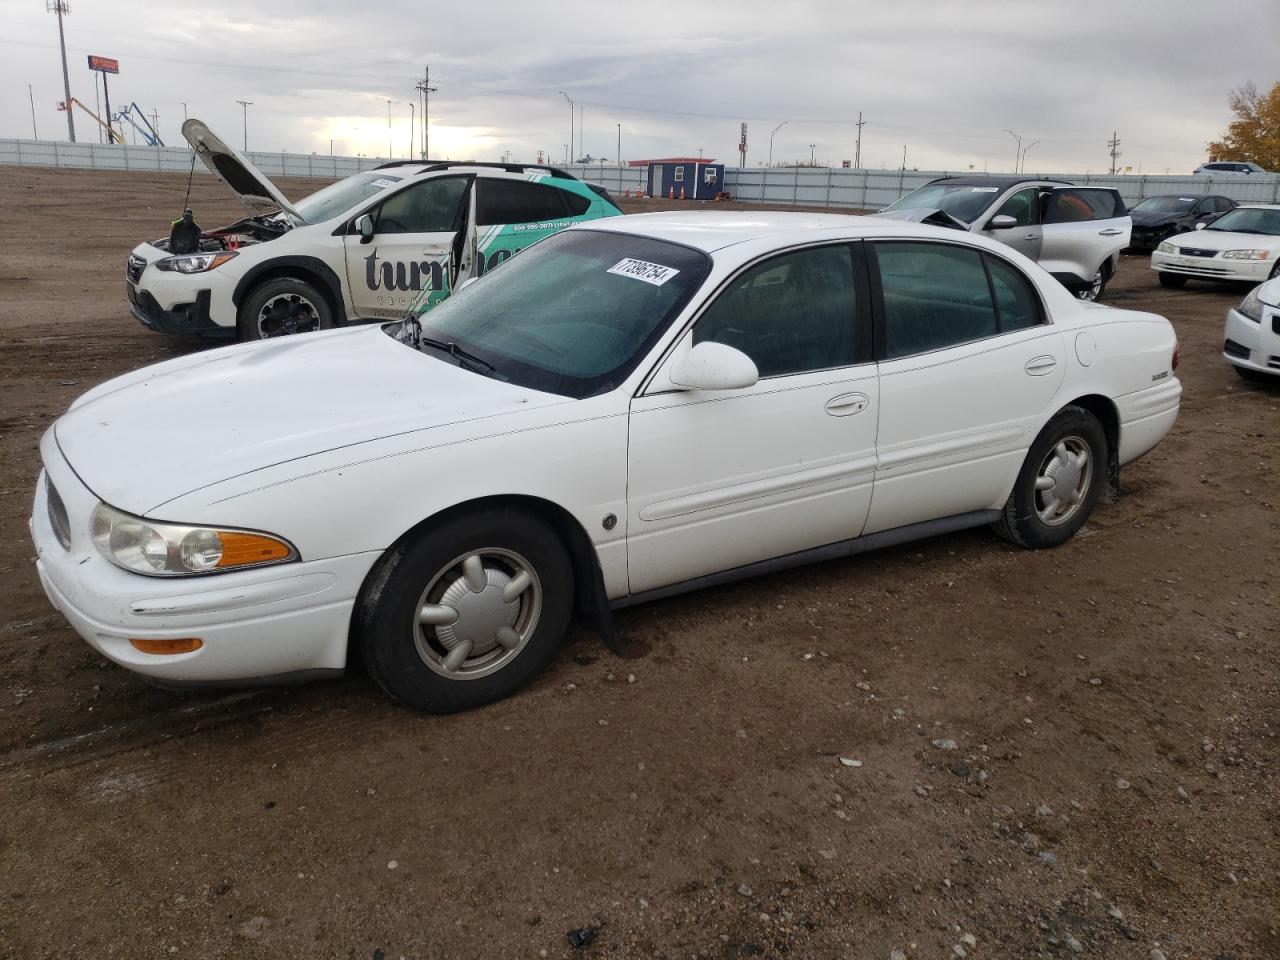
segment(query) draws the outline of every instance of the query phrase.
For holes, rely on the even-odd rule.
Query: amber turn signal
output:
[[[218,531],[222,549],[222,554],[216,566],[222,568],[252,565],[288,559],[292,552],[288,545],[274,538],[246,533]]]
[[[157,639],[151,638],[132,638],[128,641],[136,649],[144,653],[159,655],[172,655],[193,652],[203,647],[203,641],[198,638]]]

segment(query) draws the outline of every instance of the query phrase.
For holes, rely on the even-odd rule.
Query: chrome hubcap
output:
[[[1087,301],[1096,301],[1102,290],[1103,284],[1103,274],[1101,268],[1095,275],[1089,288],[1079,293],[1079,299]]]
[[[1091,485],[1093,466],[1089,445],[1079,436],[1070,436],[1060,441],[1048,454],[1039,469],[1035,483],[1035,509],[1040,520],[1050,526],[1060,525],[1070,520],[1078,511]]]
[[[536,628],[542,604],[542,587],[533,566],[518,553],[500,548],[483,548],[457,557],[433,578],[417,603],[417,621],[414,627],[415,645],[420,657],[432,671],[452,679],[477,679],[502,669],[521,652]]]
[[[282,294],[268,300],[259,313],[257,320],[259,331],[263,337],[271,337],[309,332],[319,329],[319,318],[315,305],[308,299],[296,294]]]

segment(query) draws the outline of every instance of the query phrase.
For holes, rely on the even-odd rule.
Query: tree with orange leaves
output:
[[[1257,163],[1268,171],[1280,171],[1280,82],[1276,83],[1267,94],[1260,94],[1251,80],[1231,93],[1229,104],[1234,116],[1221,140],[1208,143],[1210,156],[1217,160]]]

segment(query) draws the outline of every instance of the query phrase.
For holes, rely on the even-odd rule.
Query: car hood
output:
[[[1154,226],[1170,224],[1190,217],[1190,213],[1186,211],[1182,212],[1151,212],[1135,211],[1131,209],[1130,214],[1134,226]]]
[[[881,211],[875,214],[876,217],[957,229],[968,232],[971,226],[940,209],[932,208],[907,208],[890,211]]]
[[[181,131],[196,154],[210,172],[229,186],[251,217],[283,209],[300,224],[306,221],[279,189],[246,158],[207,127],[202,121],[191,117],[182,124]]]
[[[1205,229],[1176,235],[1167,241],[1177,246],[1185,246],[1197,249],[1220,251],[1232,249],[1265,249],[1276,250],[1280,249],[1280,236],[1233,232]]]
[[[84,483],[104,502],[142,516],[171,499],[237,476],[355,444],[574,401],[492,380],[401,344],[375,327],[289,337],[219,350],[150,367],[102,385],[80,399],[53,427],[60,451]]]

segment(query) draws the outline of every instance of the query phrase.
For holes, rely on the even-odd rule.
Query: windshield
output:
[[[1213,231],[1250,233],[1280,236],[1280,209],[1252,208],[1237,208],[1223,215],[1205,229]]]
[[[547,238],[458,292],[421,317],[423,336],[463,351],[491,368],[486,375],[533,389],[580,399],[614,389],[634,368],[700,285],[712,265],[708,256],[691,248],[639,236],[573,229]]]
[[[352,207],[400,181],[403,178],[378,171],[372,171],[345,178],[322,189],[296,202],[294,206],[308,224],[323,222],[340,215]]]
[[[1001,193],[1001,188],[994,186],[982,186],[939,183],[926,185],[902,197],[887,207],[885,211],[902,210],[938,209],[965,223],[972,223],[990,206]]]
[[[1183,213],[1189,211],[1197,202],[1196,198],[1165,196],[1145,199],[1132,208],[1132,212],[1139,213]]]

